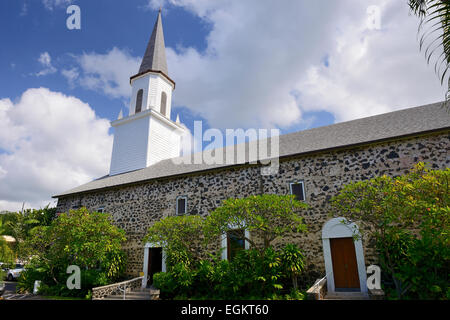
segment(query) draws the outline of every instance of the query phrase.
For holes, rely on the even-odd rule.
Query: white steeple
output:
[[[130,107],[128,116],[110,123],[115,128],[113,149],[110,170],[110,175],[113,175],[144,168],[162,160],[180,156],[181,137],[184,133],[184,128],[178,123],[171,120],[171,103],[172,93],[175,88],[175,83],[168,75],[163,31],[162,26],[161,10],[160,10],[142,62],[138,73],[130,78],[130,82],[132,89]]]

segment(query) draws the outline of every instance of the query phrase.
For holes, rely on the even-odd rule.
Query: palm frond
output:
[[[418,29],[418,33],[420,37],[419,44],[420,50],[424,52],[426,60],[428,64],[434,62],[434,70],[443,86],[446,81],[447,89],[444,104],[449,111],[450,101],[450,74],[449,70],[450,64],[450,0],[409,0],[408,3],[411,11],[421,19]]]

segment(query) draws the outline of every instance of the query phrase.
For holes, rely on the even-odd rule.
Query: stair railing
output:
[[[128,289],[138,288],[141,287],[143,277],[139,277],[133,279],[121,282],[100,287],[93,288],[92,291],[92,297],[94,300],[97,299],[101,299],[106,296],[109,295],[113,294],[114,296],[114,292],[118,292],[122,295],[124,300],[126,299],[126,293]]]
[[[316,281],[316,282],[313,286],[314,289],[312,290],[316,291],[316,290],[320,284],[323,280],[328,278],[332,273],[331,271],[329,274],[327,274],[322,278]],[[318,300],[321,300],[321,295],[320,290],[321,289],[317,290],[318,294]]]

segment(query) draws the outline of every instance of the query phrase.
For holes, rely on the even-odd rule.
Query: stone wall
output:
[[[385,174],[392,176],[402,175],[412,168],[415,163],[424,161],[436,169],[444,169],[450,165],[449,149],[450,141],[450,131],[438,133],[346,149],[293,157],[281,160],[279,173],[272,176],[262,176],[258,166],[244,166],[174,178],[162,179],[114,189],[60,198],[58,202],[58,212],[66,212],[74,206],[86,206],[90,211],[101,207],[113,217],[115,224],[126,231],[128,240],[125,246],[129,263],[127,272],[128,276],[138,276],[143,267],[144,246],[142,239],[147,229],[152,222],[175,213],[176,197],[182,195],[188,196],[188,213],[205,216],[220,204],[222,200],[232,197],[242,197],[262,193],[289,194],[289,183],[300,180],[305,182],[306,201],[311,208],[303,215],[310,231],[306,234],[294,235],[278,241],[275,245],[280,245],[286,242],[294,242],[299,244],[306,254],[308,269],[315,272],[311,273],[312,280],[322,277],[324,273],[324,265],[322,249],[321,230],[325,222],[330,219],[331,209],[329,201],[344,185],[354,181],[367,179]],[[371,245],[363,238],[366,265],[376,263]]]

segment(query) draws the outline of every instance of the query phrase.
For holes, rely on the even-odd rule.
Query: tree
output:
[[[30,286],[35,280],[43,280],[43,286],[55,294],[84,295],[94,286],[104,285],[118,279],[124,270],[125,266],[125,256],[121,246],[126,239],[124,231],[113,225],[111,217],[107,213],[89,212],[85,207],[77,210],[72,210],[68,213],[64,213],[52,221],[49,226],[41,226],[33,229],[31,237],[27,241],[28,246],[32,249],[33,258],[29,268],[25,273],[26,286]],[[66,288],[67,275],[66,270],[71,264],[80,267],[82,274],[82,290],[75,290],[71,291]],[[31,279],[37,276],[41,278]]]
[[[448,73],[450,61],[450,1],[446,0],[408,0],[411,11],[421,19],[419,30],[422,34],[420,41],[420,45],[421,51],[426,45],[425,54],[428,64],[433,57],[436,57],[435,66],[435,70],[440,78],[441,84],[447,81],[447,85],[446,104],[450,98],[450,78],[448,77]],[[426,31],[424,28],[425,26],[430,26]]]
[[[6,228],[2,220],[0,218],[0,262],[2,262],[8,264],[13,264],[15,260],[14,257],[14,253],[11,248],[3,237],[4,236],[6,232]]]
[[[291,277],[292,282],[294,291],[298,289],[298,277],[304,269],[304,257],[301,251],[297,245],[291,244],[287,244],[283,249],[281,253],[281,259],[283,267]]]
[[[16,242],[14,245],[14,250],[18,257],[26,260],[30,255],[29,249],[26,244],[26,240],[31,236],[36,229],[40,227],[49,226],[56,216],[56,208],[49,208],[48,204],[47,206],[41,209],[27,209],[20,212],[13,212],[7,213],[2,217],[5,234],[15,237]]]
[[[222,206],[214,210],[207,218],[205,222],[206,233],[210,239],[229,233],[249,242],[253,248],[260,248],[262,252],[269,247],[275,239],[282,237],[291,232],[305,232],[307,229],[299,212],[308,208],[306,204],[296,200],[293,195],[285,195],[263,194],[264,195],[253,196],[237,199],[228,199],[224,201]],[[253,237],[247,237],[236,231],[244,229],[259,235],[262,239],[262,246],[259,246]]]
[[[430,170],[422,163],[418,163],[410,173],[395,178],[384,176],[349,184],[337,196],[332,199],[333,212],[337,215],[348,218],[349,221],[357,221],[365,228],[367,238],[372,238],[375,242],[380,264],[384,272],[392,278],[398,298],[402,298],[407,294],[416,298],[450,298],[450,288],[448,284],[448,276],[450,272],[450,223],[450,192],[449,188],[450,176],[450,169],[440,170]]]
[[[187,267],[200,258],[201,250],[199,250],[203,245],[203,229],[204,219],[199,216],[170,216],[154,223],[148,230],[146,237],[144,238],[144,242],[150,242],[159,244],[165,249],[166,259],[166,263],[168,267],[171,267],[178,263],[182,263]]]
[[[295,286],[297,277],[303,269],[303,257],[297,247],[287,246],[283,251],[283,255],[271,247],[273,241],[292,232],[303,232],[307,230],[299,211],[306,209],[307,205],[290,196],[267,195],[253,196],[242,199],[229,199],[224,201],[222,205],[205,218],[198,216],[177,216],[167,217],[153,224],[149,229],[144,241],[159,244],[165,249],[166,254],[167,272],[154,274],[154,284],[160,288],[162,293],[172,297],[179,296],[184,297],[189,296],[223,298],[266,297],[279,294],[284,280],[292,280]],[[240,232],[239,236],[251,243],[252,249],[239,251],[231,261],[222,260],[220,253],[208,254],[220,236],[227,232],[232,233],[235,228],[249,230],[253,237],[247,237]],[[258,243],[257,237],[262,238],[262,245]],[[301,296],[294,289],[297,298]]]

